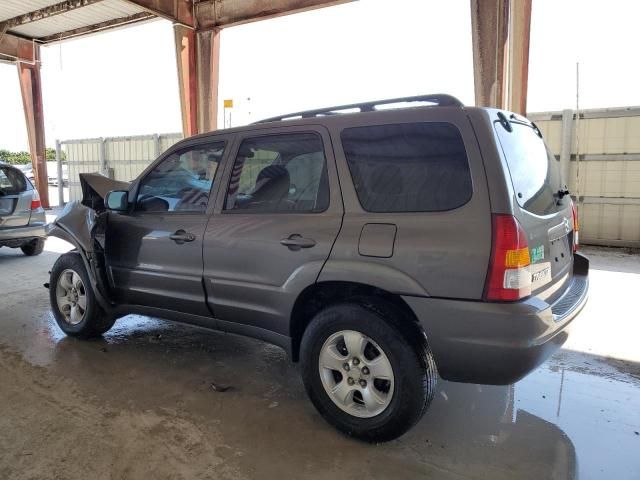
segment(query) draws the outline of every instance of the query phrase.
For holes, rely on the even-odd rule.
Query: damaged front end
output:
[[[81,201],[75,201],[68,203],[57,218],[45,227],[46,235],[60,238],[72,244],[77,252],[82,258],[98,301],[105,310],[110,310],[113,306],[109,292],[105,263],[105,235],[108,217],[108,213],[104,201],[106,194],[113,190],[127,190],[130,183],[113,180],[96,173],[79,175],[83,195]]]

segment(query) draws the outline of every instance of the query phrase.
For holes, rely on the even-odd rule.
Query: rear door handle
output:
[[[174,241],[178,244],[183,244],[186,242],[192,242],[197,238],[194,234],[187,232],[183,229],[179,229],[174,233],[169,236],[170,239]]]
[[[286,246],[291,250],[295,251],[299,250],[303,248],[310,248],[316,246],[316,241],[312,239],[305,238],[298,234],[293,234],[286,238],[283,239],[279,242],[283,245]]]

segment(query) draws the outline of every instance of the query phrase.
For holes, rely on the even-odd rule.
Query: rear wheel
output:
[[[104,311],[97,301],[83,262],[79,255],[74,253],[63,254],[57,261],[52,268],[50,279],[50,299],[51,307],[58,325],[67,335],[83,338],[88,338],[101,335],[110,329],[116,318]]]
[[[352,303],[345,303],[329,307],[317,314],[305,332],[301,347],[302,374],[308,395],[322,416],[343,433],[366,441],[377,442],[389,441],[402,435],[420,419],[433,398],[437,377],[434,361],[423,334],[412,328],[412,335],[401,328],[403,317],[394,308]]]
[[[44,248],[45,243],[45,239],[39,238],[24,244],[20,247],[23,253],[27,256],[33,256],[41,254]]]

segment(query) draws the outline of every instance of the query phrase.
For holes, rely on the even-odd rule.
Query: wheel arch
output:
[[[299,358],[300,347],[304,333],[314,316],[321,310],[331,305],[342,302],[351,301],[371,307],[377,306],[381,308],[390,307],[397,311],[409,321],[396,325],[406,333],[415,333],[420,332],[424,333],[414,312],[401,296],[380,288],[364,283],[344,281],[326,281],[315,283],[305,288],[298,296],[294,304],[290,319],[291,357],[292,361],[297,362]]]
[[[86,251],[76,237],[65,229],[58,225],[53,225],[47,232],[47,236],[53,236],[66,241],[73,245],[74,249],[67,253],[76,255],[80,257],[85,267],[92,288],[100,306],[109,312],[113,307],[108,296],[103,293],[102,287],[103,283],[97,274],[98,263],[95,259],[95,254],[91,254]]]

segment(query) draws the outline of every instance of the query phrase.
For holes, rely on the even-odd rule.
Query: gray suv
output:
[[[45,239],[45,229],[46,217],[37,191],[21,170],[0,161],[0,247],[20,248],[25,255],[30,256],[38,255],[43,251]]]
[[[285,349],[293,361],[299,361],[306,391],[322,416],[342,432],[367,441],[386,441],[400,436],[419,420],[432,400],[438,376],[451,381],[497,384],[513,383],[535,368],[566,340],[569,325],[587,301],[588,260],[576,252],[578,241],[576,214],[569,193],[561,182],[558,160],[550,154],[536,125],[517,115],[489,108],[467,108],[449,95],[430,95],[314,110],[265,120],[248,126],[198,135],[174,145],[130,184],[119,184],[96,174],[82,176],[83,202],[69,205],[49,231],[75,244],[76,250],[61,257],[50,272],[50,301],[59,327],[71,336],[88,337],[105,333],[121,315],[139,313],[263,339]]]

